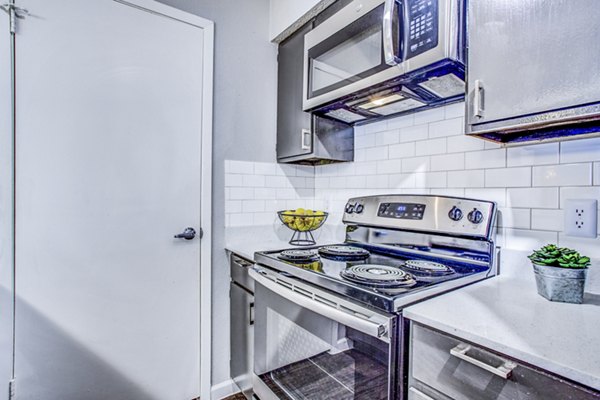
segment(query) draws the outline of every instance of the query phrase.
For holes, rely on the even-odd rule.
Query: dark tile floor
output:
[[[325,353],[286,366],[266,374],[261,375],[261,378],[280,399],[290,399],[289,393],[295,398],[308,399],[364,400],[387,400],[387,369],[383,364],[361,352],[352,349],[336,354]]]

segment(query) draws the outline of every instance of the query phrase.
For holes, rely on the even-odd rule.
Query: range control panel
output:
[[[437,46],[438,42],[438,0],[413,0],[407,2],[409,26],[404,28],[409,32],[405,32],[407,47],[406,45],[407,59],[411,58]]]
[[[488,239],[492,237],[496,216],[496,204],[489,201],[461,198],[430,195],[386,195],[384,196],[370,196],[350,199],[346,204],[343,222],[349,224],[427,232],[434,232],[448,235],[469,236]]]
[[[423,219],[423,217],[426,206],[425,204],[403,203],[381,203],[379,207],[378,214],[379,217],[389,218],[404,219],[413,219],[418,220]]]

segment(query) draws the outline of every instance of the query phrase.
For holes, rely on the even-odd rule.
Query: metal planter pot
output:
[[[583,300],[585,281],[587,274],[587,268],[580,269],[555,267],[532,263],[533,265],[538,293],[542,296],[551,301],[581,304]]]

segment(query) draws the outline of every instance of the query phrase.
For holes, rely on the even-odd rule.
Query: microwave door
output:
[[[400,74],[401,54],[400,34],[403,30],[402,21],[403,6],[396,0],[365,0],[360,2],[354,1],[310,32],[305,35],[304,73],[304,86],[303,109],[308,111],[336,99],[396,77]]]

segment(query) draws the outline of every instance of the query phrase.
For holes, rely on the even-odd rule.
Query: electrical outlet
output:
[[[583,199],[569,199],[565,200],[564,213],[565,218],[564,223],[564,233],[568,236],[596,238],[597,234],[597,209],[598,205],[597,200]]]

